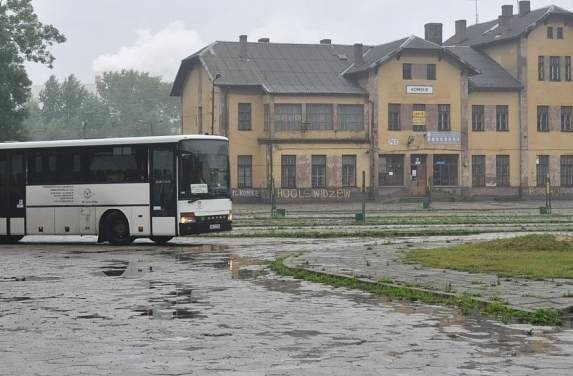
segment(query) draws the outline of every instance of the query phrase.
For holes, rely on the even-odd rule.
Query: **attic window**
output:
[[[554,34],[553,27],[547,27],[547,38],[550,39],[554,39]]]
[[[558,27],[557,30],[557,39],[562,39],[564,38],[563,33],[563,27]]]

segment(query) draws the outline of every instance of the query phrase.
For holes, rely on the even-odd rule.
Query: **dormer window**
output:
[[[547,38],[550,39],[554,39],[554,32],[553,27],[547,27]]]

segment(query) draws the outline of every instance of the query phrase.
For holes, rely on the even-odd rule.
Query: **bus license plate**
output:
[[[209,227],[210,230],[220,230],[221,226],[220,224],[211,224]]]

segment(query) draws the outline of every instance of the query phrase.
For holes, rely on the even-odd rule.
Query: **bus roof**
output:
[[[168,136],[131,137],[119,138],[93,139],[65,140],[47,141],[13,142],[0,142],[0,150],[5,149],[25,149],[42,148],[61,147],[115,145],[138,144],[173,143],[183,140],[219,140],[228,141],[226,137],[207,135],[170,135]]]

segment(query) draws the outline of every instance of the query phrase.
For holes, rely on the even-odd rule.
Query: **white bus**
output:
[[[113,244],[129,244],[136,238],[147,237],[158,243],[168,242],[172,237],[217,231],[230,231],[232,226],[228,139],[216,136],[183,135],[175,136],[0,143],[0,243],[14,243],[28,235],[97,235],[99,242],[107,241]]]

